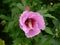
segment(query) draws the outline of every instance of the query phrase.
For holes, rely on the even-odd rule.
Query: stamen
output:
[[[35,25],[33,25],[35,21],[34,19],[30,18],[25,21],[26,26],[32,29],[32,27]]]
[[[30,19],[28,23],[29,28],[32,28],[32,21]]]

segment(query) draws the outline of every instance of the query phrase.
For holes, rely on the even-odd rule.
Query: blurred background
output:
[[[0,0],[0,45],[60,45],[60,0]],[[42,15],[43,15],[46,25],[46,29],[44,31],[40,31],[42,32],[38,35],[32,38],[27,38],[22,30],[20,29],[19,24],[19,18],[21,13],[25,10],[26,6],[29,6],[31,9],[31,11],[38,12]]]

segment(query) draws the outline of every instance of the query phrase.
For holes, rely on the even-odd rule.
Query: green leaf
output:
[[[9,25],[6,25],[3,31],[4,32],[9,32],[7,31],[12,30],[15,24],[15,21],[12,21],[7,24]]]
[[[52,37],[53,36],[47,35],[45,35],[41,37],[41,41],[39,45],[51,45],[50,39],[51,41]]]
[[[0,18],[4,20],[10,21],[12,19],[9,17],[4,15],[0,15]]]
[[[53,23],[55,28],[55,32],[59,37],[60,33],[60,21],[58,20],[53,20]]]
[[[58,4],[54,4],[53,9],[57,9],[60,5],[60,3],[56,3]]]
[[[26,6],[26,0],[21,0],[23,5]]]
[[[42,10],[38,10],[37,12],[41,13],[39,14],[43,14],[47,13],[48,10],[46,9]]]
[[[0,45],[5,45],[5,44],[4,40],[0,39]]]
[[[42,16],[51,18],[54,19],[58,19],[50,14],[45,14]]]
[[[59,24],[59,20],[53,20],[53,24],[57,27]]]
[[[56,27],[59,31],[60,29],[60,21],[58,20],[53,20],[53,24],[55,25],[55,29]]]
[[[0,22],[4,25],[8,23],[4,20]]]
[[[20,3],[17,3],[17,7],[21,10],[24,10],[25,7]]]
[[[46,27],[45,32],[50,34],[53,35],[53,33],[49,27]]]
[[[3,0],[3,3],[9,3],[13,0]]]
[[[20,43],[21,40],[18,38],[13,41],[13,45],[21,45],[21,41]]]
[[[16,20],[19,16],[20,10],[16,7],[15,7],[11,9],[12,15],[11,14],[12,18],[12,19]]]

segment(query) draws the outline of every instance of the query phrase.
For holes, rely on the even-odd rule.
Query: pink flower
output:
[[[41,30],[44,30],[45,28],[45,24],[42,14],[41,16],[38,12],[34,12],[26,10],[27,11],[24,11],[21,15],[19,20],[20,26],[20,28],[24,31],[27,38],[30,38],[35,36],[41,32]]]

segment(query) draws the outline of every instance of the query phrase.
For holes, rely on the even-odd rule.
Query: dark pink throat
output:
[[[29,18],[25,21],[25,25],[30,28],[32,28],[34,25],[35,20],[31,18]]]

